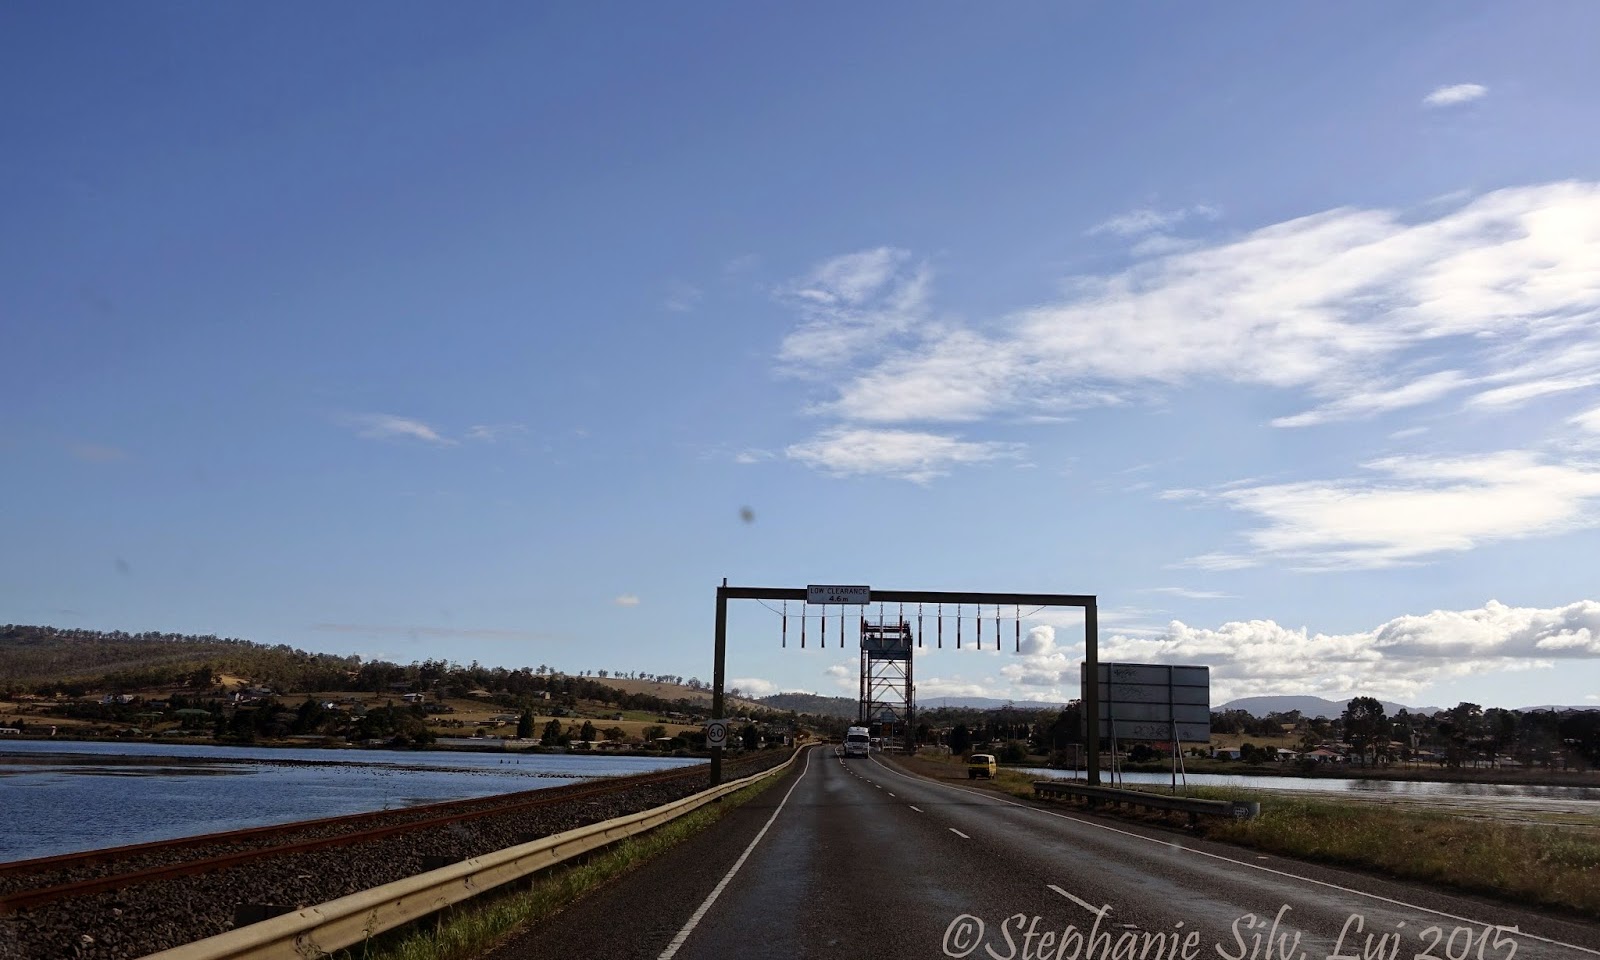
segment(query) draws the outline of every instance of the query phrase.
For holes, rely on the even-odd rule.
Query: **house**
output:
[[[1212,757],[1220,760],[1226,760],[1237,761],[1241,759],[1241,750],[1238,748],[1214,748],[1212,751]]]
[[[422,703],[425,699],[425,695],[420,693],[406,693],[402,695],[402,700],[407,703],[416,704]]]

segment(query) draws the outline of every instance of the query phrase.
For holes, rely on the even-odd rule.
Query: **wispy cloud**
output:
[[[1567,182],[1499,190],[1447,207],[1435,205],[1420,211],[1337,209],[1269,226],[1231,240],[1157,258],[1120,272],[1070,278],[1068,296],[982,325],[885,323],[859,328],[807,319],[785,344],[800,354],[832,357],[846,367],[835,400],[816,409],[858,423],[969,422],[1005,416],[1056,415],[1207,381],[1274,388],[1315,402],[1311,411],[1279,417],[1280,426],[1302,426],[1434,403],[1477,381],[1508,386],[1512,366],[1532,380],[1540,363],[1559,364],[1561,355],[1600,341],[1600,286],[1592,278],[1600,252],[1600,184]],[[853,282],[840,285],[857,293],[883,283],[890,263],[907,263],[910,255],[896,251],[857,262]],[[1453,352],[1448,369],[1411,369],[1419,350],[1436,346]],[[1126,228],[1158,222],[1164,215],[1129,219]]]
[[[772,451],[754,448],[748,448],[737,452],[734,456],[734,461],[739,464],[748,465],[770,461],[776,458],[776,454]]]
[[[640,603],[640,597],[630,594],[624,594],[616,597],[612,601],[614,605],[622,607],[637,607]]]
[[[980,463],[1017,456],[1020,450],[1016,445],[990,442],[968,442],[952,436],[912,431],[838,428],[826,431],[810,440],[787,448],[786,455],[790,458],[838,476],[879,475],[923,483],[944,475],[954,466]]]
[[[1570,423],[1586,431],[1600,433],[1600,406],[1570,418]]]
[[[514,436],[524,435],[529,431],[525,425],[517,423],[474,425],[468,428],[464,439],[477,442],[496,443]]]
[[[420,420],[389,414],[372,413],[368,414],[353,414],[344,418],[345,422],[356,429],[359,435],[365,438],[381,440],[410,439],[441,446],[453,445],[456,441],[443,436],[435,428]]]
[[[1461,83],[1463,84],[1446,85],[1438,87],[1425,96],[1422,101],[1423,105],[1429,107],[1438,107],[1455,105],[1479,99],[1488,94],[1488,87],[1474,83]]]
[[[1157,587],[1150,588],[1150,592],[1164,593],[1188,599],[1202,600],[1223,599],[1232,599],[1231,595],[1215,591],[1198,590],[1181,587]]]
[[[1303,427],[1339,420],[1362,418],[1433,402],[1468,385],[1473,381],[1454,370],[1446,370],[1423,376],[1405,383],[1390,383],[1355,389],[1334,401],[1309,411],[1272,420],[1272,425],[1279,427]]]
[[[690,284],[679,281],[673,281],[669,286],[668,292],[663,302],[663,306],[669,311],[682,313],[691,312],[698,307],[703,298],[703,292],[698,288]]]
[[[881,247],[828,259],[779,291],[779,298],[797,308],[803,323],[783,340],[779,358],[791,371],[803,372],[832,367],[870,355],[890,337],[908,333],[924,320],[932,270],[924,264],[913,263],[908,251],[890,247]]]
[[[1251,516],[1263,524],[1244,535],[1252,550],[1246,555],[1210,554],[1190,559],[1187,564],[1203,569],[1229,569],[1269,557],[1305,569],[1379,568],[1418,562],[1436,554],[1468,550],[1484,543],[1556,534],[1592,526],[1600,519],[1594,506],[1600,499],[1600,464],[1547,462],[1527,451],[1509,451],[1469,457],[1395,457],[1365,464],[1376,477],[1240,486],[1204,495],[1213,501]]]
[[[1188,220],[1196,218],[1214,220],[1220,213],[1215,207],[1201,204],[1183,208],[1160,210],[1149,208],[1139,208],[1115,215],[1086,230],[1087,235],[1113,234],[1118,236],[1131,237],[1164,232]]]

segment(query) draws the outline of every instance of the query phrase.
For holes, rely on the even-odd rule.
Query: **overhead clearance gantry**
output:
[[[866,723],[887,723],[906,738],[907,752],[914,751],[915,688],[913,682],[914,653],[929,641],[923,630],[925,619],[934,620],[933,648],[943,648],[946,640],[945,619],[953,619],[952,647],[962,649],[964,619],[975,620],[972,648],[985,648],[983,621],[992,619],[995,650],[1001,647],[1003,621],[1013,621],[1015,650],[1021,651],[1021,621],[1047,608],[1080,608],[1084,610],[1085,676],[1096,676],[1098,671],[1098,621],[1096,596],[1048,594],[890,590],[877,590],[864,585],[810,585],[802,588],[730,587],[725,579],[716,592],[715,646],[712,721],[726,718],[724,695],[728,600],[776,601],[782,603],[782,643],[788,644],[788,602],[801,601],[799,641],[805,647],[807,620],[818,619],[820,645],[826,647],[830,607],[837,607],[838,645],[844,647],[849,625],[853,620],[861,659],[859,718]],[[1099,686],[1084,684],[1082,709],[1086,728],[1085,746],[1088,784],[1099,785]],[[722,746],[711,747],[711,786],[722,783]],[[880,607],[875,623],[866,615],[872,603]],[[887,612],[890,603],[896,607],[892,620]],[[820,617],[806,611],[820,606]]]

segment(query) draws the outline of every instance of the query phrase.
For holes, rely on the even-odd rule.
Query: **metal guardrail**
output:
[[[789,769],[803,751],[798,749],[788,760],[770,769],[652,809],[557,834],[467,860],[147,956],[144,960],[303,960],[325,956],[571,858],[662,825],[719,798]]]
[[[1141,791],[1074,783],[1069,781],[1035,781],[1033,785],[1036,796],[1081,798],[1093,805],[1097,803],[1123,804],[1188,813],[1192,822],[1199,816],[1217,816],[1232,819],[1251,819],[1260,815],[1260,802],[1209,800],[1165,795]]]

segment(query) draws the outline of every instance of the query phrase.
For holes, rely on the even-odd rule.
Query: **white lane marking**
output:
[[[1047,887],[1058,894],[1072,901],[1092,914],[1100,915],[1104,908],[1098,908],[1058,886],[1053,884],[1047,884]]]
[[[888,792],[887,796],[893,797],[896,795],[892,792]]]
[[[909,805],[911,810],[921,813],[925,812],[919,808],[913,805]]]
[[[954,827],[949,827],[950,831],[954,833],[958,836],[964,839],[970,839],[970,837]]]
[[[1347,893],[1477,926],[1498,926],[1484,921],[1461,916],[1396,899],[1292,873],[1149,837],[1103,824],[1008,800],[982,792],[948,784],[926,778],[912,777],[874,759],[884,769],[904,779],[968,793],[982,798],[1070,821],[1154,844],[1294,880]],[[1508,932],[1551,945],[1564,947],[1600,957],[1600,951],[1527,932],[1518,928],[1506,928]]]
[[[700,921],[733,878],[778,817],[790,797],[808,772],[811,755],[808,751],[801,774],[791,786],[769,819],[745,849],[738,859],[657,959],[670,960],[679,950]]]

